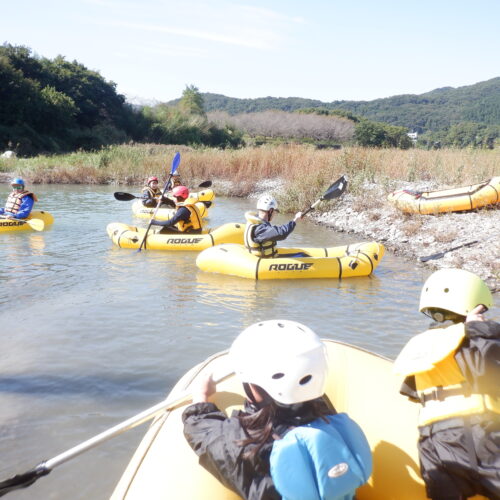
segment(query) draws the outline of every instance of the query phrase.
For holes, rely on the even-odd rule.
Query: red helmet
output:
[[[177,198],[187,199],[189,195],[189,189],[185,186],[176,186],[172,191],[172,195]]]
[[[152,182],[154,181],[159,182],[158,177],[154,176],[152,176],[147,179],[147,185],[148,185]]]

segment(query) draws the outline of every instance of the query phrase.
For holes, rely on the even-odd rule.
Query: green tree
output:
[[[178,105],[182,112],[187,114],[198,115],[205,117],[204,105],[203,98],[197,87],[193,85],[190,85],[185,88],[182,95]]]

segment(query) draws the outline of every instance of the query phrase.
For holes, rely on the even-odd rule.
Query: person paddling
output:
[[[371,451],[362,430],[344,413],[338,414],[325,396],[325,389],[328,368],[325,346],[318,336],[305,325],[290,320],[270,320],[257,323],[244,330],[233,343],[229,352],[229,360],[241,382],[246,395],[245,408],[229,417],[208,399],[217,391],[213,379],[208,375],[193,392],[193,403],[183,411],[184,434],[189,444],[199,457],[199,462],[221,482],[244,499],[259,500],[320,498],[324,500],[353,499],[356,488],[366,482],[371,473],[372,463]]]
[[[160,234],[181,233],[201,233],[203,225],[201,215],[194,202],[192,203],[187,203],[186,201],[189,197],[189,191],[187,187],[183,186],[177,186],[172,191],[172,195],[176,201],[175,204],[177,209],[173,217],[165,221],[153,219],[150,224],[161,226]]]
[[[10,184],[14,190],[8,196],[4,209],[0,208],[0,215],[2,218],[13,219],[11,218],[20,219],[24,219],[29,216],[33,208],[34,204],[38,199],[35,194],[25,189],[25,181],[21,178],[14,178]]]
[[[158,185],[159,181],[157,176],[152,176],[147,179],[147,182],[142,191],[143,199],[143,205],[149,208],[153,208],[157,206],[158,199],[162,194],[162,192]]]
[[[278,256],[276,242],[284,240],[292,233],[296,226],[297,221],[302,218],[302,212],[297,212],[294,219],[285,224],[278,226],[270,224],[275,212],[278,212],[278,205],[276,200],[269,194],[264,194],[257,200],[257,213],[249,211],[244,214],[247,222],[244,237],[244,243],[251,253],[263,258],[270,258]],[[298,254],[295,256],[307,256]]]
[[[493,304],[492,294],[485,283],[475,274],[459,269],[442,269],[432,274],[425,283],[421,293],[419,310],[434,320],[429,330],[412,338],[402,350],[394,364],[395,373],[406,377],[400,392],[412,401],[421,404],[418,426],[420,435],[418,445],[421,471],[428,497],[433,500],[463,500],[478,494],[493,500],[500,500],[500,323],[485,320],[484,314]]]

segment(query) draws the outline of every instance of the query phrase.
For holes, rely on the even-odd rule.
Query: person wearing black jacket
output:
[[[207,376],[193,394],[193,403],[183,412],[184,434],[188,442],[199,458],[199,462],[225,486],[247,500],[279,500],[289,478],[288,473],[290,465],[298,470],[311,469],[311,478],[316,476],[316,464],[305,449],[299,454],[307,457],[304,462],[288,461],[280,471],[280,463],[288,458],[281,455],[276,459],[276,441],[285,440],[288,432],[300,431],[308,423],[308,431],[314,430],[314,424],[335,428],[335,424],[329,420],[340,416],[329,402],[324,392],[327,374],[327,362],[325,346],[316,334],[302,324],[285,320],[271,320],[254,324],[242,332],[232,344],[229,357],[243,386],[247,399],[243,410],[234,412],[230,418],[207,399],[217,391],[211,376]],[[366,481],[371,471],[371,453],[365,437],[359,428],[365,448],[359,453],[370,456],[365,468],[366,476],[360,480],[357,476],[349,493],[354,494],[355,489]],[[324,489],[313,481],[306,492],[297,491],[293,498],[319,498],[319,489]],[[324,487],[335,490],[336,479],[325,474],[321,480],[328,484]],[[331,446],[329,441],[326,446],[334,452],[344,442]],[[325,498],[347,498],[337,492]],[[338,467],[338,457],[333,457],[333,463]],[[322,456],[323,463],[328,463],[329,457]],[[309,446],[315,447],[314,439],[310,439]]]
[[[419,452],[421,472],[426,485],[427,495],[433,500],[461,500],[479,494],[493,500],[500,500],[500,323],[485,320],[483,313],[493,305],[491,292],[481,279],[469,271],[454,269],[443,269],[430,276],[423,287],[420,303],[420,310],[435,320],[430,329],[410,340],[395,361],[395,372],[406,377],[400,391],[412,401],[422,404],[419,416]]]
[[[201,233],[203,226],[202,217],[195,203],[188,203],[189,192],[188,188],[184,186],[178,186],[173,189],[172,194],[176,201],[175,205],[178,208],[171,218],[165,221],[154,219],[150,223],[154,225],[163,226],[159,233],[164,234],[187,233]]]

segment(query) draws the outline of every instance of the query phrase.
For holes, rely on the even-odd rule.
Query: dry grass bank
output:
[[[234,150],[196,149],[183,146],[143,145],[112,146],[93,153],[78,152],[66,155],[43,156],[27,159],[0,159],[0,171],[25,176],[30,183],[100,184],[110,183],[140,186],[146,177],[153,174],[165,178],[170,170],[171,161],[176,151],[181,153],[180,171],[183,178],[193,185],[207,179],[212,179],[219,194],[246,196],[253,191],[262,179],[280,178],[285,183],[281,201],[284,209],[295,210],[319,195],[333,180],[346,173],[349,177],[351,194],[361,194],[367,182],[378,184],[392,191],[395,181],[418,183],[427,189],[472,184],[499,174],[500,154],[499,150],[459,150],[445,149],[437,151],[358,148],[354,147],[337,150],[318,150],[311,146],[301,145],[266,146]]]

